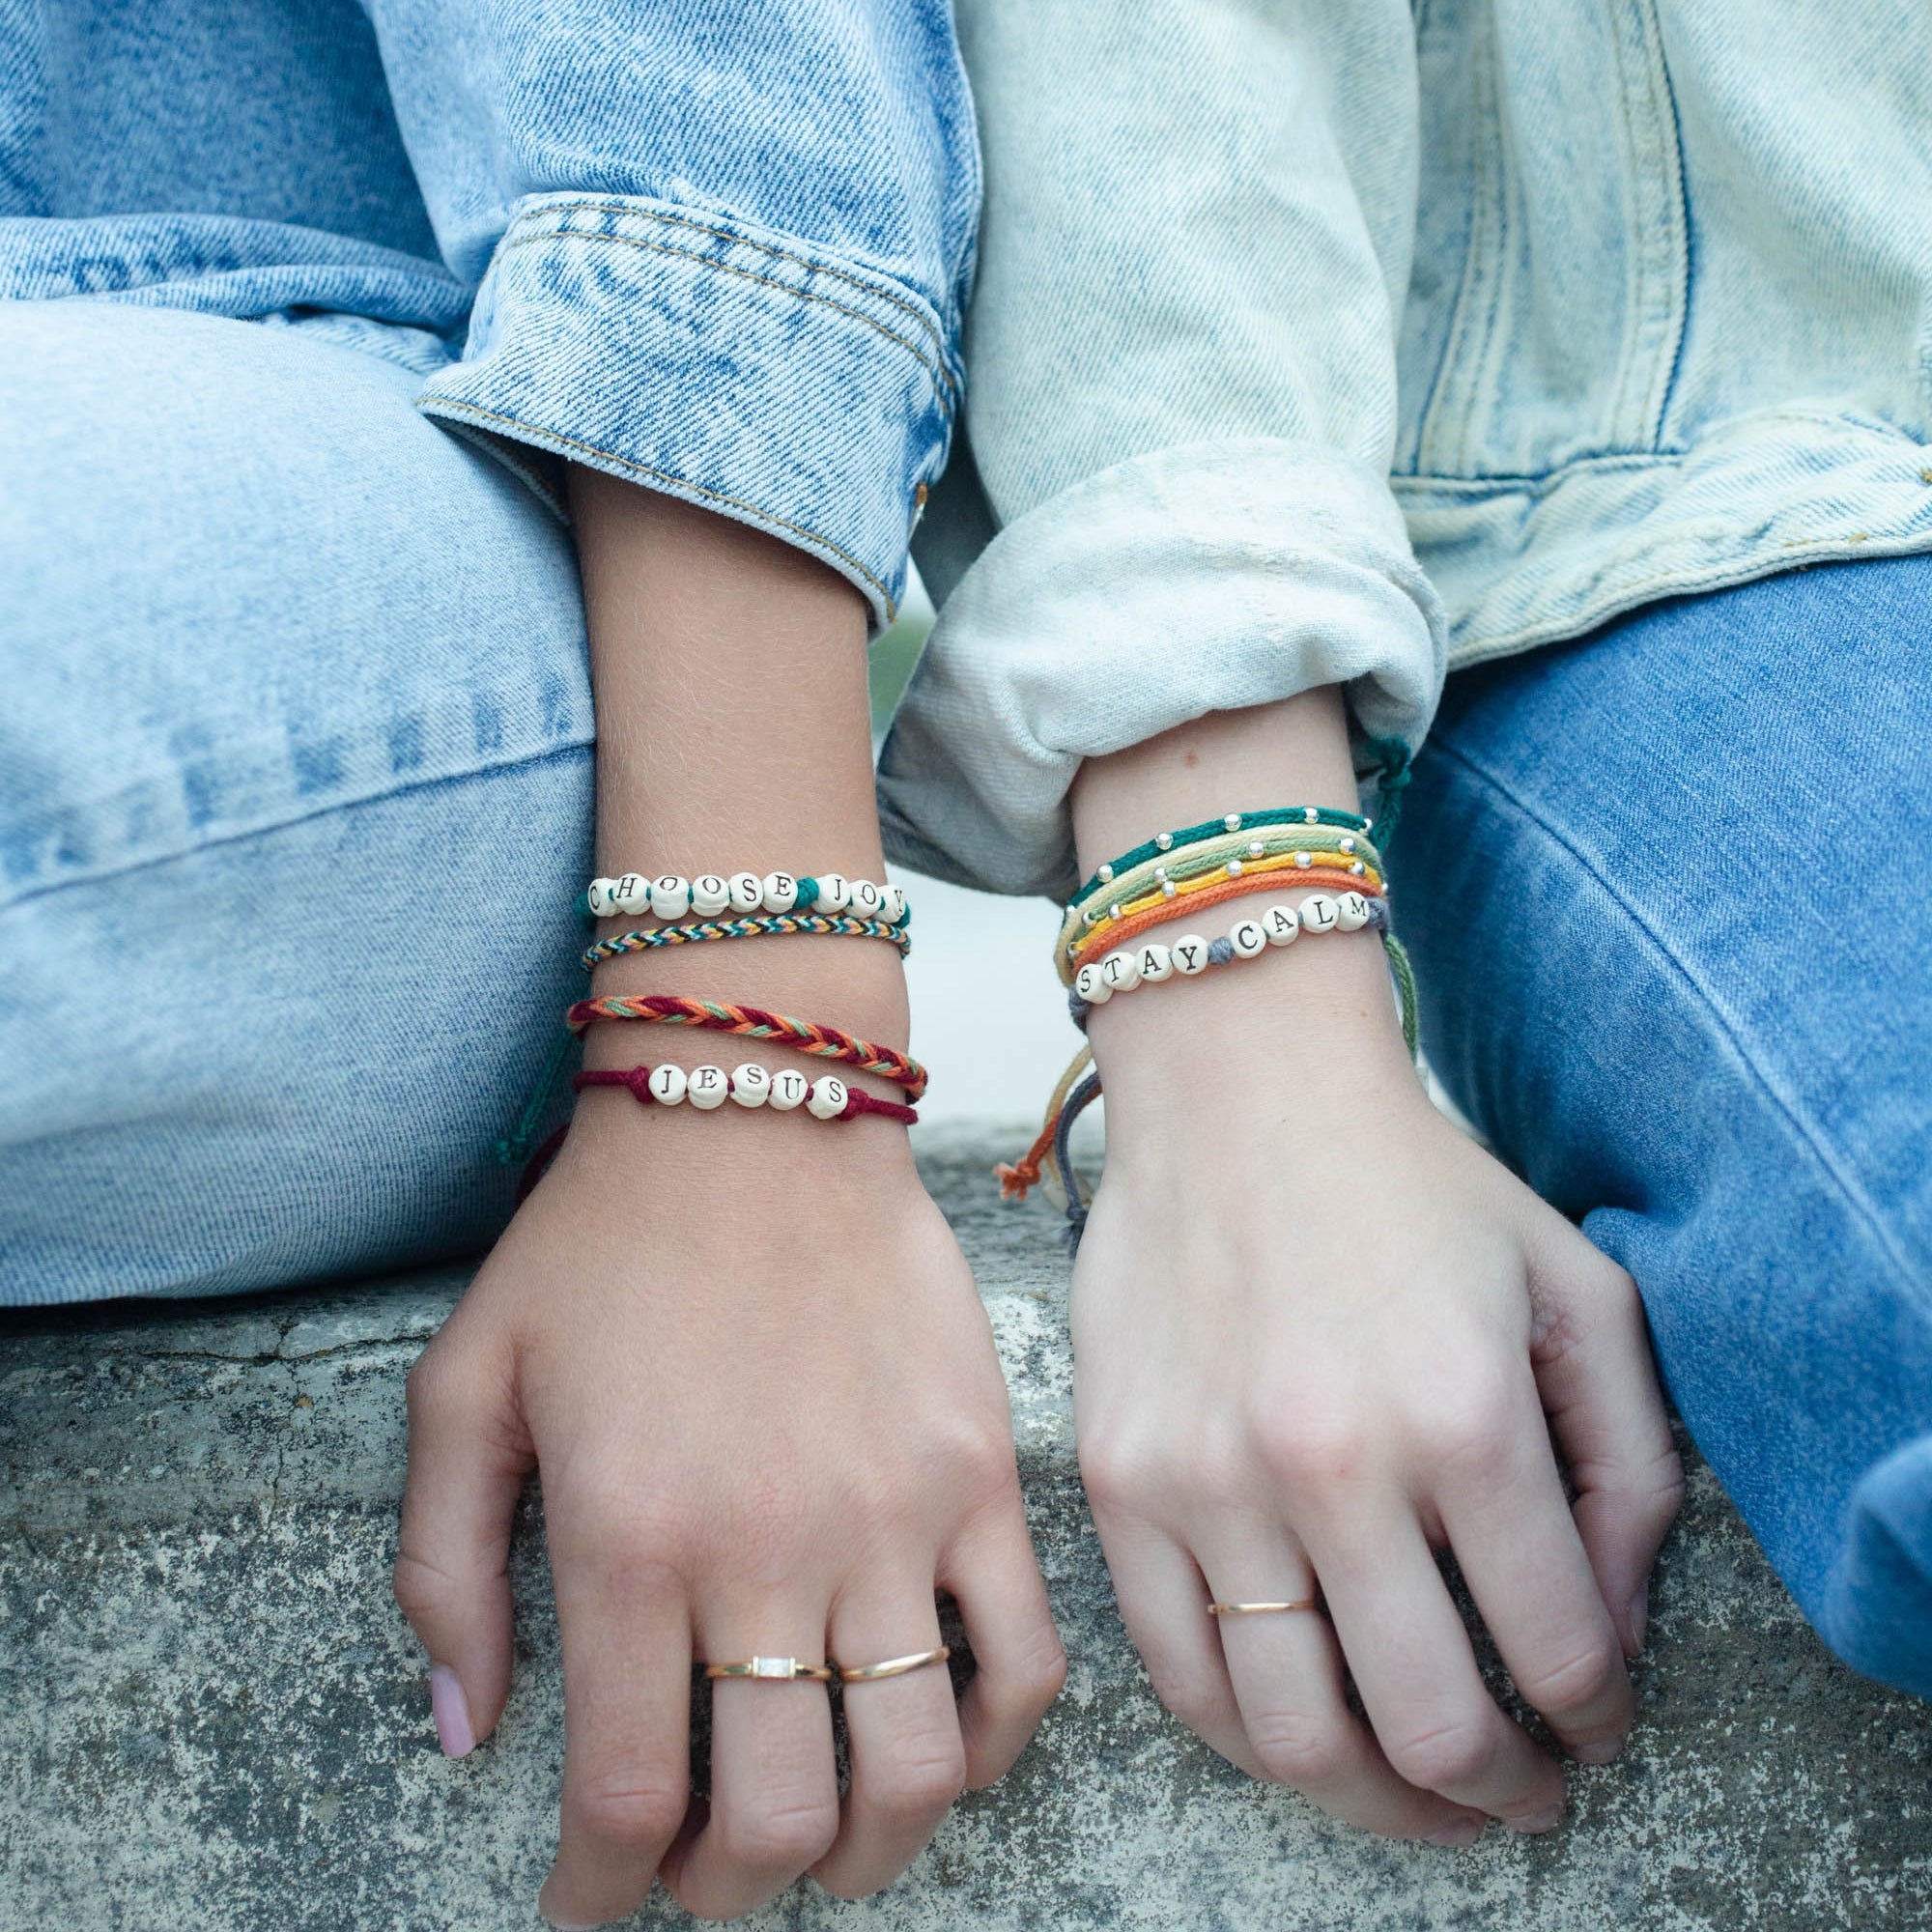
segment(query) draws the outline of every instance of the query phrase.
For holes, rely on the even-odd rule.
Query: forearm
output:
[[[596,867],[606,873],[838,872],[882,881],[883,861],[873,796],[863,603],[847,583],[809,556],[753,529],[586,469],[572,474],[598,726]],[[593,982],[597,993],[685,993],[762,1006],[829,1022],[886,1045],[905,1047],[908,1020],[899,955],[887,944],[802,935],[668,948],[604,962]],[[593,1028],[586,1051],[591,1065],[628,1065],[642,1058],[636,1028]],[[718,1058],[672,1049],[673,1036],[658,1029],[648,1057]],[[606,921],[606,933],[649,922]]]

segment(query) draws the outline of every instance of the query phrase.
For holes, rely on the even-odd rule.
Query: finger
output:
[[[1536,1309],[1532,1359],[1543,1403],[1578,1492],[1574,1511],[1578,1533],[1627,1656],[1641,1650],[1647,1618],[1648,1588],[1655,1558],[1684,1497],[1684,1477],[1659,1384],[1639,1296],[1633,1279],[1554,1211],[1536,1217],[1531,1249],[1531,1278]]]
[[[1513,1425],[1502,1411],[1491,1453],[1442,1463],[1432,1495],[1471,1594],[1519,1690],[1579,1761],[1603,1764],[1615,1756],[1634,1718],[1634,1702],[1623,1651],[1560,1482],[1535,1388],[1526,1370],[1521,1375]]]
[[[811,1872],[820,1885],[839,1897],[854,1899],[878,1890],[899,1875],[923,1847],[966,1784],[966,1755],[950,1675],[942,1662],[879,1681],[847,1684],[842,1691],[852,1776],[833,1848]],[[861,1666],[935,1650],[942,1643],[929,1573],[836,1605],[829,1635],[832,1655],[842,1664]]]
[[[433,1342],[408,1378],[408,1469],[392,1586],[397,1602],[430,1656],[433,1715],[445,1755],[462,1757],[496,1727],[508,1695],[512,1670],[512,1607],[508,1570],[511,1528],[521,1488],[535,1462],[506,1375],[499,1380],[483,1380],[470,1365],[472,1357]]]
[[[1495,1703],[1482,1681],[1465,1630],[1417,1522],[1406,1511],[1359,1512],[1337,1534],[1311,1522],[1299,1525],[1324,1593],[1340,1642],[1383,1754],[1404,1780],[1531,1831],[1553,1825],[1561,1811],[1564,1790],[1560,1770]]]
[[[838,1833],[839,1814],[829,1693],[823,1683],[723,1680],[712,1683],[711,1792],[708,1814],[696,1833],[675,1843],[662,1862],[661,1876],[681,1904],[700,1918],[736,1918],[770,1901],[827,1854]],[[755,1656],[788,1655],[809,1662],[821,1662],[827,1620],[825,1604],[769,1602],[701,1612],[697,1627],[701,1657],[711,1662],[746,1661]]]
[[[1065,1682],[1065,1660],[1017,1493],[1008,1509],[983,1515],[941,1556],[936,1580],[958,1604],[976,1668],[958,1708],[969,1787],[990,1786],[1012,1766]]]
[[[1209,1591],[1192,1557],[1166,1535],[1147,1524],[1105,1521],[1096,1512],[1096,1521],[1123,1623],[1164,1708],[1224,1757],[1258,1779],[1269,1776],[1250,1745],[1212,1618],[1208,1612]]]
[[[1388,1836],[1436,1838],[1451,1844],[1471,1844],[1484,1829],[1484,1816],[1401,1779],[1368,1730],[1348,1706],[1341,1650],[1325,1615],[1318,1608],[1223,1615],[1216,1619],[1219,1639],[1250,1748],[1266,1776],[1291,1786],[1340,1821]],[[1306,1556],[1293,1540],[1248,1533],[1219,1544],[1202,1567],[1218,1602],[1303,1603],[1317,1598],[1317,1585]]]
[[[668,1565],[611,1557],[612,1541],[582,1535],[553,1519],[552,1549],[562,1653],[566,1714],[565,1758],[557,1855],[540,1896],[539,1909],[554,1925],[579,1927],[605,1923],[627,1917],[648,1893],[664,1853],[679,1830],[689,1803],[691,1634],[681,1581]]]

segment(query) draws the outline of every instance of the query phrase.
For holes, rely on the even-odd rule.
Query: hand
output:
[[[1634,1717],[1624,1655],[1641,1646],[1647,1577],[1683,1488],[1630,1277],[1432,1108],[1402,1052],[1373,935],[1326,939],[1236,970],[1112,1003],[1090,1026],[1107,1090],[1107,1161],[1074,1275],[1075,1409],[1083,1472],[1128,1629],[1167,1706],[1237,1766],[1292,1784],[1338,1818],[1378,1832],[1467,1843],[1488,1814],[1533,1832],[1557,1821],[1565,1790],[1558,1765],[1491,1699],[1435,1554],[1450,1548],[1519,1690],[1580,1761],[1613,1757]],[[1323,1611],[1210,1618],[1208,1599],[1291,1602],[1321,1596]],[[1550,1443],[1552,1427],[1578,1493],[1568,1503]],[[1369,1722],[1350,1713],[1344,1671],[1351,1676]]]
[[[962,1786],[990,1784],[1012,1763],[1061,1685],[1065,1667],[1022,1515],[1005,1392],[986,1319],[962,1256],[921,1185],[896,1128],[724,1111],[701,1121],[655,1119],[620,1093],[590,1093],[558,1162],[526,1204],[410,1379],[411,1457],[395,1591],[431,1656],[449,1746],[489,1735],[510,1689],[511,1607],[506,1563],[512,1510],[528,1468],[540,1465],[563,1650],[567,1735],[559,1849],[540,1905],[557,1925],[599,1924],[631,1913],[658,1874],[694,1914],[720,1919],[753,1910],[808,1870],[835,1894],[855,1897],[889,1884],[923,1846]],[[716,1685],[709,1804],[688,1802],[691,1663],[774,1654],[863,1664],[937,1646],[936,1589],[957,1598],[979,1669],[956,1713],[947,1670],[938,1666],[846,1690],[853,1780],[841,1804],[836,1781],[830,1702],[824,1686],[726,1681]]]

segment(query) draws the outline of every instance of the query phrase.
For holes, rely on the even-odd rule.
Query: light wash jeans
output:
[[[1417,963],[1431,1063],[1503,1157],[1636,1277],[1670,1391],[1695,1438],[1809,1618],[1858,1669],[1932,1696],[1932,558],[1819,567],[1638,611],[1579,642],[1452,676],[1391,857],[1400,925]]]
[[[490,1154],[535,1081],[579,980],[572,900],[589,867],[592,719],[575,557],[566,529],[507,469],[416,412],[417,374],[384,355],[386,331],[362,324],[372,355],[339,340],[345,322],[282,328],[165,309],[69,301],[0,304],[0,440],[7,461],[0,558],[0,1303],[227,1292],[429,1260],[486,1245],[507,1217],[515,1176]]]

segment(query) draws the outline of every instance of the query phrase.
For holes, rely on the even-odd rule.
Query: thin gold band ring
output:
[[[934,1649],[863,1666],[836,1666],[839,1681],[846,1685],[873,1682],[902,1675],[935,1664],[947,1662],[951,1655],[950,1646],[943,1644]]]
[[[1320,1609],[1319,1599],[1288,1602],[1244,1602],[1211,1603],[1208,1607],[1209,1614],[1215,1617],[1282,1612],[1314,1612]]]
[[[744,1662],[705,1663],[702,1676],[708,1681],[739,1678],[780,1682],[804,1681],[826,1683],[833,1681],[834,1669],[827,1665],[804,1662],[792,1658],[755,1657]]]

